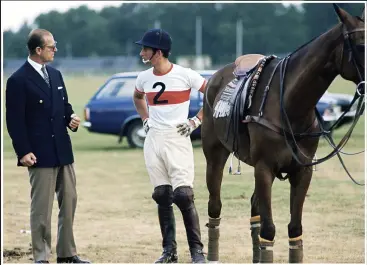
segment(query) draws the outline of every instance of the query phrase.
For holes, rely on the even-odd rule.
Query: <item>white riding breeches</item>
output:
[[[184,186],[189,186],[193,188],[194,174],[194,161],[192,144],[190,137],[186,137],[178,134],[176,128],[163,131],[152,128],[148,132],[144,144],[144,156],[147,169],[152,185],[155,187],[162,185],[171,185],[174,191],[177,187]]]

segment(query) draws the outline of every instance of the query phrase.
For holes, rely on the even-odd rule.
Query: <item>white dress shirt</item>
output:
[[[36,62],[31,59],[30,58],[29,56],[27,59],[27,60],[36,71],[40,74],[43,79],[45,79],[45,77],[41,69],[43,65]]]

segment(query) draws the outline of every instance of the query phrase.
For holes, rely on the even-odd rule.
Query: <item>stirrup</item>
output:
[[[316,153],[315,152],[314,159],[313,157],[312,162],[317,162],[318,161]],[[317,171],[317,165],[316,163],[313,167],[313,171]]]
[[[241,175],[240,159],[238,159],[238,164],[237,171],[233,173],[232,174],[233,163],[234,153],[232,153],[230,161],[229,172],[230,175]]]

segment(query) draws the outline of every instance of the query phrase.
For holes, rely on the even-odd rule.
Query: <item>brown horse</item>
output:
[[[227,65],[215,73],[207,84],[204,102],[204,116],[202,126],[202,144],[207,163],[206,178],[209,195],[208,209],[209,221],[207,225],[209,230],[208,261],[215,262],[219,260],[218,247],[221,206],[221,187],[224,166],[230,153],[233,152],[243,162],[254,167],[255,187],[251,200],[251,216],[250,220],[253,249],[253,262],[272,263],[275,228],[272,215],[271,196],[272,183],[276,177],[282,178],[282,173],[286,173],[290,183],[290,207],[291,219],[288,225],[289,247],[289,262],[303,263],[302,218],[302,209],[312,176],[312,161],[318,146],[321,123],[316,117],[315,106],[337,75],[354,82],[359,87],[364,86],[365,74],[365,28],[364,15],[356,17],[333,4],[340,22],[328,31],[307,43],[285,58],[275,58],[262,65],[260,77],[255,71],[256,90],[252,97],[251,106],[247,109],[243,120],[240,115],[215,115],[215,111],[229,84],[235,80],[235,73],[254,65],[250,62],[253,58],[262,59],[258,55],[245,56],[243,64],[239,59],[234,63]],[[227,129],[234,126],[235,130]],[[234,108],[232,103],[231,114]]]

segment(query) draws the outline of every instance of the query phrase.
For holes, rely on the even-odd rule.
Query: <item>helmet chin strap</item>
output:
[[[145,64],[149,63],[150,61],[150,59],[147,60],[143,59],[142,58],[142,62]]]
[[[156,54],[156,50],[155,50],[152,55],[148,60],[146,60],[143,58],[142,57],[142,62],[145,64],[149,63],[154,55]]]

